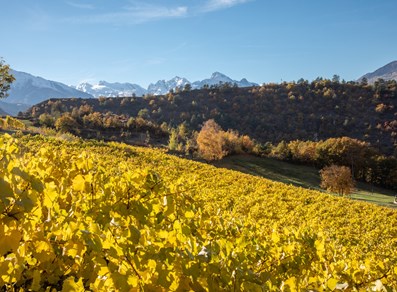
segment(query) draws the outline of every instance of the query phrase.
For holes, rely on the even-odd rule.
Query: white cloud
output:
[[[143,3],[137,4],[132,3],[132,4],[128,6],[123,8],[119,11],[106,13],[101,13],[89,15],[85,15],[84,17],[75,18],[75,17],[67,19],[67,21],[71,22],[80,23],[102,23],[120,25],[124,25],[135,24],[159,20],[166,19],[179,18],[187,16],[188,12],[188,7],[184,6],[172,7],[161,6]]]
[[[193,17],[198,14],[211,12],[224,9],[230,8],[237,5],[246,3],[253,0],[203,0],[201,5],[193,6],[195,5],[177,6],[173,7],[169,6],[153,4],[146,2],[131,0],[126,5],[111,12],[99,12],[101,11],[99,7],[95,7],[89,4],[84,4],[68,1],[66,3],[74,7],[88,10],[89,8],[93,12],[82,16],[75,16],[65,19],[63,21],[74,23],[86,23],[99,24],[97,23],[120,25],[131,25],[148,22],[169,19],[189,17]]]
[[[85,3],[79,3],[70,1],[66,1],[66,4],[75,8],[82,9],[86,9],[90,10],[95,9],[95,6],[91,4]]]
[[[251,0],[208,0],[206,4],[204,6],[202,10],[205,12],[209,12],[218,10],[223,9],[229,8],[236,5],[245,3]]]

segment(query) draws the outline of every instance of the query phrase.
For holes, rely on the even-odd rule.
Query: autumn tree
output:
[[[39,121],[40,125],[42,125],[48,127],[53,127],[55,122],[53,117],[51,115],[44,113],[39,116]]]
[[[321,180],[321,187],[329,191],[337,193],[340,195],[348,195],[353,191],[354,187],[354,182],[351,171],[349,167],[343,166],[332,165],[322,169],[320,172]]]
[[[79,133],[77,132],[79,132],[78,128],[79,126],[75,119],[69,114],[71,113],[66,113],[56,120],[55,125],[56,129],[61,132]]]
[[[198,135],[197,140],[198,149],[200,156],[207,160],[217,160],[223,158],[226,154],[224,148],[225,140],[224,142],[223,135],[224,131],[222,129],[212,118],[206,122],[204,124],[201,130]]]
[[[178,146],[178,135],[176,130],[172,128],[169,139],[168,148],[173,151],[177,150]]]
[[[10,88],[11,84],[15,79],[13,75],[10,73],[10,69],[9,65],[5,64],[3,60],[1,58],[0,61],[0,98],[5,98],[8,96],[7,92]]]

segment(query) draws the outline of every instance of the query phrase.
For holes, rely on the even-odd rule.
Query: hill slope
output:
[[[246,291],[313,290],[335,290],[343,287],[353,289],[391,288],[397,286],[396,254],[397,212],[390,209],[293,187],[244,174],[170,156],[158,150],[138,148],[114,143],[109,144],[83,141],[67,142],[39,137],[22,137],[19,142],[8,136],[0,136],[2,155],[8,159],[1,159],[2,191],[1,202],[6,208],[1,217],[1,251],[0,260],[7,268],[0,269],[0,286],[17,288],[28,286],[49,287],[99,290],[130,289],[137,288],[148,290],[193,290],[200,291],[217,289]]]
[[[276,181],[308,189],[323,191],[320,187],[320,179],[319,170],[313,167],[306,166],[289,163],[270,158],[263,158],[245,155],[238,155],[228,157],[213,163],[216,166],[231,169]],[[394,203],[394,198],[395,192],[363,183],[359,182],[350,197],[356,200],[362,200],[393,208],[397,207]]]
[[[88,105],[93,112],[111,112],[128,117],[135,117],[141,115],[159,125],[164,122],[174,127],[184,122],[192,130],[199,130],[204,122],[209,119],[214,119],[224,130],[231,129],[236,130],[253,138],[263,143],[268,142],[277,143],[283,140],[289,141],[297,139],[302,140],[318,140],[345,136],[369,142],[375,147],[388,154],[396,154],[397,136],[397,117],[394,112],[397,107],[397,88],[396,84],[391,83],[381,89],[366,85],[337,83],[326,80],[312,82],[272,84],[249,88],[234,88],[226,86],[218,88],[187,91],[159,96],[152,96],[144,98],[120,98],[96,100],[54,100],[41,103],[35,106],[27,112],[25,116],[38,118],[40,114],[45,113],[51,114],[77,110],[83,105]]]

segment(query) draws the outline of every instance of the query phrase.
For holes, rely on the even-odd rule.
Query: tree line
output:
[[[384,154],[396,156],[397,134],[397,118],[395,111],[397,104],[397,81],[383,81],[370,85],[364,82],[341,82],[336,78],[329,80],[320,78],[311,82],[303,80],[296,82],[284,82],[280,84],[270,84],[249,88],[241,88],[226,86],[196,90],[171,92],[162,96],[129,97],[89,99],[63,99],[46,101],[31,108],[25,116],[38,118],[42,113],[52,114],[66,112],[85,104],[91,105],[94,112],[108,112],[129,117],[140,117],[158,124],[167,123],[172,129],[184,123],[190,131],[199,131],[206,120],[214,119],[223,129],[232,129],[245,134],[262,143],[270,142],[276,144],[282,141],[305,140],[318,141],[330,138],[347,136],[367,142]]]

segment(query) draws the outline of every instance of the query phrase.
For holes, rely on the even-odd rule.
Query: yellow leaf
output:
[[[279,236],[275,233],[277,232],[273,232],[271,236],[271,238],[274,243],[278,243],[280,240]]]
[[[56,186],[54,182],[49,182],[51,183],[46,184],[46,186],[44,194],[43,205],[48,208],[51,208],[53,205],[53,203],[56,199],[58,195],[57,191],[56,190]]]
[[[0,241],[0,255],[2,255],[10,251],[16,251],[19,245],[20,241],[22,237],[21,233],[17,230],[13,230],[6,232],[3,234],[1,234]]]
[[[154,270],[156,267],[156,261],[155,261],[151,259],[148,261],[148,267]]]
[[[175,220],[173,226],[176,231],[181,232],[182,230],[181,224],[179,220]]]
[[[177,244],[177,239],[176,232],[174,231],[172,231],[168,233],[168,239],[167,237],[168,242],[174,245]]]
[[[338,281],[336,279],[332,278],[330,278],[327,282],[327,287],[331,290],[333,291],[336,287],[338,283]]]
[[[192,211],[188,211],[185,213],[185,217],[189,219],[192,218],[196,217],[195,216],[194,212]]]
[[[100,267],[100,268],[98,272],[98,276],[103,276],[108,274],[109,272],[110,274],[110,271],[108,267],[107,266],[104,266]]]
[[[84,191],[85,189],[85,180],[83,176],[81,175],[77,175],[73,180],[73,189],[76,191]]]
[[[13,263],[9,261],[5,261],[5,262],[0,263],[0,270],[1,280],[2,280],[7,283],[14,281],[14,277],[12,275],[14,272],[14,267]]]
[[[158,233],[159,238],[166,239],[168,238],[168,232],[164,230],[160,230]]]
[[[129,284],[133,287],[137,287],[139,282],[139,281],[138,277],[134,276],[129,276],[128,279],[128,284]]]
[[[289,287],[291,291],[295,291],[297,290],[296,283],[296,277],[292,277],[290,278],[284,282],[284,286],[285,285]]]
[[[85,291],[84,286],[81,277],[76,284],[74,277],[72,276],[68,278],[63,282],[62,291],[63,292],[81,292]]]

